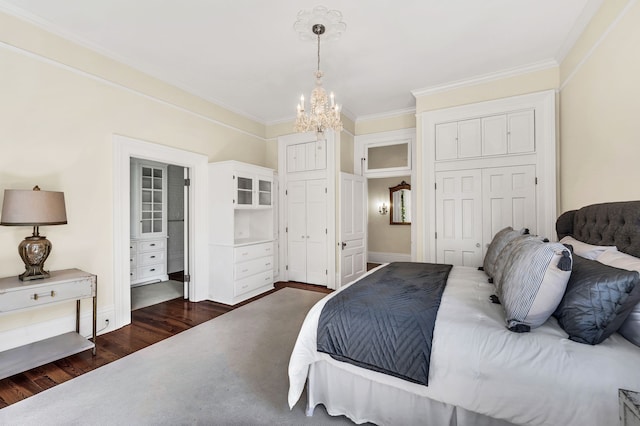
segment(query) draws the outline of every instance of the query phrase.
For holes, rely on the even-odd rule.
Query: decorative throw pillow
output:
[[[509,261],[512,253],[519,245],[528,240],[536,240],[542,242],[542,238],[528,234],[517,236],[517,237],[508,242],[499,254],[496,260],[494,267],[493,283],[495,284],[497,294],[500,295],[501,291],[502,280],[503,272]]]
[[[571,272],[572,258],[569,250],[563,244],[546,242],[536,238],[529,238],[520,242],[514,249],[510,255],[502,276],[499,296],[506,313],[507,328],[512,331],[525,332],[541,325],[549,318],[556,309],[564,294]]]
[[[497,232],[494,236],[487,250],[483,263],[483,268],[485,272],[489,277],[494,278],[495,272],[495,265],[500,253],[508,243],[512,240],[528,231],[524,228],[520,230],[515,230],[509,226]]]
[[[635,271],[629,271],[606,265],[594,260],[589,260],[575,255],[573,268],[564,297],[554,314],[562,328],[569,334],[569,338],[577,342],[595,345],[603,341],[612,334],[617,331],[629,315],[634,307],[640,300],[640,274]]]
[[[560,240],[560,243],[571,245],[573,249],[573,254],[587,259],[594,260],[602,253],[608,251],[612,251],[617,252],[617,246],[601,246],[585,243],[574,238],[570,236],[566,236]]]
[[[603,264],[627,270],[640,272],[640,259],[624,253],[616,251],[605,251],[598,256],[596,260]],[[640,303],[637,303],[629,315],[618,330],[618,332],[628,340],[640,347]]]

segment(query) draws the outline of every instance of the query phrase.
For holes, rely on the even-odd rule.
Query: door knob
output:
[[[481,244],[480,246],[480,243],[477,243],[476,246],[478,248],[480,248]]]
[[[342,242],[341,247],[342,245],[342,249],[343,251],[346,245],[347,245],[346,242]]]

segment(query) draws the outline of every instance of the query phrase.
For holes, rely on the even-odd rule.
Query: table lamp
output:
[[[32,236],[27,236],[18,246],[19,253],[25,265],[25,272],[18,276],[20,280],[26,281],[50,277],[48,272],[44,270],[44,263],[51,251],[52,243],[43,236],[39,235],[39,226],[67,224],[64,196],[64,192],[42,191],[37,185],[31,190],[5,190],[1,216],[0,225],[11,226],[33,226]]]

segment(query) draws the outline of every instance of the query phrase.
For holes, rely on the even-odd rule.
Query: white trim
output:
[[[208,234],[207,207],[208,175],[208,156],[114,134],[111,138],[113,143],[113,219],[114,281],[115,327],[118,328],[131,323],[131,310],[129,264],[130,214],[130,159],[133,157],[186,167],[191,170],[191,192],[189,213],[190,255],[189,260],[190,264],[191,280],[189,291],[191,301],[199,301],[208,298],[208,251],[207,238]]]
[[[421,169],[423,170],[422,185],[423,256],[419,261],[436,262],[435,251],[436,247],[435,232],[436,228],[435,215],[435,171],[455,168],[457,162],[435,162],[435,127],[438,123],[454,121],[533,108],[536,112],[535,119],[536,151],[530,164],[535,164],[538,181],[536,188],[537,229],[539,234],[552,238],[555,234],[557,181],[556,176],[556,91],[549,90],[540,92],[427,112],[421,114],[421,144],[422,148]],[[479,167],[477,163],[480,159],[465,161],[475,168]],[[503,164],[511,159],[504,157]]]
[[[78,75],[100,82],[109,86],[118,88],[129,93],[135,94],[147,99],[192,115],[225,128],[233,130],[248,136],[257,138],[263,141],[267,141],[264,137],[225,123],[184,107],[137,90],[107,79],[103,77],[74,67],[36,53],[14,46],[0,40],[0,47],[13,52],[22,54],[28,57],[66,70]],[[225,109],[229,108],[215,104]],[[207,102],[214,103],[207,100]]]
[[[552,59],[531,64],[490,73],[465,79],[420,89],[410,91],[416,98],[427,95],[431,95],[437,93],[449,91],[455,89],[471,86],[526,74],[538,71],[549,69],[560,66],[557,61]]]
[[[411,218],[417,217],[417,192],[421,186],[417,179],[417,175],[416,132],[415,128],[397,130],[357,136],[354,139],[354,174],[365,175],[367,179],[374,178],[381,178],[405,176],[410,175],[412,188],[411,195]],[[406,140],[409,140],[410,151],[409,155],[410,167],[401,169],[397,168],[380,171],[363,173],[361,158],[366,158],[366,150],[369,145],[378,146],[387,145]],[[418,240],[417,229],[417,224],[413,223],[411,226],[411,259],[415,261],[417,258],[417,244]],[[368,202],[368,193],[367,195],[367,204]]]
[[[11,349],[59,335],[67,332],[74,331],[76,326],[75,304],[69,306],[69,314],[57,318],[20,327],[0,332],[0,351]],[[97,316],[97,334],[99,335],[112,331],[116,328],[113,320],[114,316],[114,307],[112,305],[98,309]],[[80,334],[88,338],[92,336],[92,329],[93,313],[91,303],[89,299],[81,301]],[[98,287],[101,283],[98,279]],[[109,325],[105,324],[109,319]]]
[[[355,121],[357,124],[364,121],[375,120],[397,117],[407,115],[415,115],[416,111],[415,106],[410,108],[400,109],[381,113],[377,113],[364,115],[358,117]]]
[[[572,27],[562,45],[555,56],[558,63],[561,63],[583,33],[585,29],[600,8],[604,2],[604,0],[588,0],[580,15]]]
[[[368,263],[379,263],[381,264],[393,262],[410,262],[412,257],[410,254],[397,253],[377,252],[373,252],[369,251],[367,255]]]
[[[582,67],[594,53],[601,44],[613,30],[635,4],[638,0],[630,0],[628,3],[606,29],[578,63],[565,79],[564,81],[560,82],[560,86],[559,90],[563,90],[566,86],[569,83]]]

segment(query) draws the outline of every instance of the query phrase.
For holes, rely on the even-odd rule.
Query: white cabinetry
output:
[[[166,266],[167,258],[167,165],[144,160],[131,159],[131,230],[130,253],[130,269],[131,285],[137,285],[157,281],[164,281],[168,279]]]
[[[507,226],[518,228],[527,227],[533,233],[553,238],[556,216],[556,174],[555,93],[551,91],[541,92],[426,112],[421,115],[423,146],[422,167],[424,171],[422,188],[425,205],[423,224],[422,260],[472,266],[480,265],[487,246],[496,232]]]
[[[435,161],[485,157],[499,155],[530,153],[535,151],[535,133],[534,110],[525,110],[476,118],[437,124],[435,128]]]
[[[273,170],[235,161],[209,163],[209,200],[208,207],[209,229],[210,283],[211,299],[218,302],[233,305],[269,290],[273,288],[274,240],[273,195]]]

